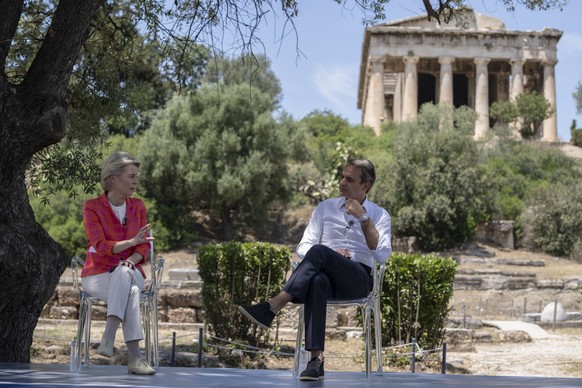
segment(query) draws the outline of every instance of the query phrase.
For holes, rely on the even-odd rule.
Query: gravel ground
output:
[[[487,343],[475,344],[476,351],[459,353],[451,352],[447,355],[449,362],[456,366],[468,369],[470,373],[479,375],[512,376],[566,377],[573,378],[582,378],[582,355],[580,351],[582,347],[582,332],[580,328],[577,334],[563,333],[557,338],[538,339],[531,342],[515,343]]]

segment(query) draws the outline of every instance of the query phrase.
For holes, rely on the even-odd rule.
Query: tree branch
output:
[[[4,84],[6,80],[5,70],[6,59],[20,19],[23,8],[24,0],[14,1],[16,0],[0,0],[0,8],[2,11],[3,15],[0,19],[0,78],[1,76],[0,85]]]
[[[80,49],[87,36],[93,18],[97,9],[102,6],[105,0],[87,0],[83,1],[73,0],[60,0],[50,27],[46,35],[45,39],[24,79],[22,86],[25,92],[40,95],[50,95],[63,98],[66,94],[70,74]]]

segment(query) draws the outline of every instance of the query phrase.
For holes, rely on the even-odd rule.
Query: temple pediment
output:
[[[503,21],[497,18],[475,12],[471,9],[468,9],[463,12],[458,14],[457,18],[449,21],[449,23],[445,23],[439,24],[436,20],[432,19],[429,21],[426,13],[411,17],[395,20],[377,26],[411,28],[434,29],[451,29],[474,30],[505,30],[505,25]]]

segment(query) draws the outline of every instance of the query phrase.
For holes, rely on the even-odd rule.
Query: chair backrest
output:
[[[385,263],[379,264],[381,263],[376,263],[373,273],[374,284],[373,289],[371,293],[374,297],[379,297],[382,291],[383,284],[386,265]]]
[[[385,264],[381,264],[376,262],[372,272],[373,280],[373,287],[368,296],[362,298],[354,299],[337,299],[328,300],[328,304],[339,304],[343,305],[354,304],[362,304],[369,300],[373,300],[380,297],[382,291],[382,287],[384,278],[385,268],[386,268]]]
[[[159,289],[162,280],[164,264],[164,259],[160,257],[161,258],[156,259],[154,248],[154,242],[153,239],[150,243],[150,251],[149,255],[150,263],[151,275],[149,290],[156,293]],[[150,228],[150,237],[153,237],[153,232]]]
[[[82,291],[82,287],[80,281],[79,282],[80,276],[80,272],[82,268],[84,265],[85,261],[78,256],[73,256],[71,260],[72,278],[73,285],[74,289],[78,291]]]

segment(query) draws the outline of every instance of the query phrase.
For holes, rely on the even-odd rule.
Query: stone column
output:
[[[503,101],[507,101],[509,100],[508,93],[509,90],[508,85],[509,75],[506,73],[500,72],[497,76],[497,101],[501,102]]]
[[[397,77],[397,81],[394,94],[393,115],[393,121],[399,123],[403,121],[402,114],[402,106],[403,84],[403,74],[399,73]]]
[[[438,99],[439,104],[447,104],[452,105],[453,101],[453,79],[452,64],[454,61],[454,57],[440,57],[438,60],[440,64],[440,77],[439,100]]]
[[[510,101],[515,101],[519,94],[523,93],[524,89],[524,82],[523,65],[524,63],[522,59],[514,59],[510,60],[512,75],[511,73],[510,96]],[[521,139],[520,129],[522,125],[523,121],[520,117],[515,121],[510,123],[509,126],[515,139]]]
[[[514,101],[519,94],[523,93],[524,87],[523,60],[519,59],[514,59],[510,61],[512,68],[511,82],[510,89],[510,100]]]
[[[475,75],[473,72],[469,72],[466,74],[468,83],[467,93],[467,97],[468,105],[471,109],[475,109]]]
[[[384,112],[385,98],[384,93],[383,76],[384,68],[383,63],[379,60],[372,60],[370,65],[368,86],[363,121],[363,125],[372,127],[376,135],[380,135]]]
[[[483,138],[489,128],[489,96],[488,73],[487,65],[491,59],[487,58],[475,58],[476,70],[476,76],[475,83],[476,81],[475,100],[475,110],[477,114],[477,119],[475,125],[475,132],[474,137],[477,139]]]
[[[547,60],[543,62],[544,68],[544,81],[543,88],[544,96],[553,109],[552,115],[543,122],[543,130],[542,141],[554,142],[558,142],[557,129],[556,102],[555,68],[555,64],[558,62],[554,60]]]
[[[403,121],[407,121],[416,118],[418,109],[418,78],[416,65],[419,61],[419,57],[411,56],[407,56],[403,58],[405,64],[404,87],[402,110]]]

